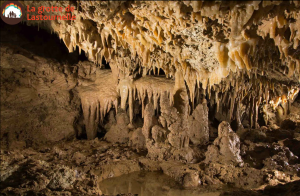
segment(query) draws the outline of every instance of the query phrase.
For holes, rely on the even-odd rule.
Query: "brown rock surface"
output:
[[[243,166],[243,161],[240,155],[240,140],[237,134],[233,132],[228,122],[223,121],[219,126],[218,129],[218,138],[216,138],[213,144],[213,145],[208,146],[208,149],[206,153],[205,152],[206,157],[205,162],[209,163],[218,162],[216,163],[227,164],[232,164],[236,165]]]
[[[156,171],[170,176],[150,183],[163,185],[157,193],[179,194],[183,190],[191,194],[222,194],[253,194],[272,194],[278,190],[289,188],[291,194],[299,195],[295,187],[300,176],[300,100],[298,95],[300,88],[300,3],[295,1],[83,1],[22,1],[23,7],[57,6],[74,8],[71,14],[76,20],[26,20],[16,25],[6,25],[1,19],[0,62],[1,119],[0,128],[0,189],[1,195],[100,195],[105,193],[99,182],[135,172],[140,180],[147,176],[144,172]],[[49,12],[45,10],[42,17],[67,14],[65,10],[61,12]],[[32,17],[38,13],[24,10],[24,16]],[[117,185],[113,194],[125,195]],[[162,179],[171,179],[176,182],[164,184]],[[154,188],[140,186],[141,191]],[[134,192],[130,181],[127,189]],[[152,179],[158,176],[149,174]],[[265,186],[275,186],[269,189]]]
[[[198,105],[193,112],[194,113],[190,116],[189,117],[189,125],[188,134],[191,142],[196,145],[205,145],[209,140],[209,136],[208,117],[208,109],[205,103]]]

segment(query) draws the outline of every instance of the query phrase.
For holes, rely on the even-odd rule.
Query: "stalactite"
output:
[[[145,99],[147,96],[149,100],[153,101],[154,104],[154,108],[157,109],[158,103],[159,100],[162,94],[162,93],[167,92],[171,98],[172,95],[173,97],[173,93],[174,81],[166,79],[161,77],[146,76],[141,78],[134,81],[129,81],[128,79],[122,80],[120,82],[118,86],[118,92],[120,93],[121,101],[121,107],[122,109],[126,109],[127,102],[129,105],[130,120],[132,123],[133,117],[133,101],[137,98],[142,104],[142,116],[144,116]],[[136,92],[137,96],[134,96]]]
[[[81,86],[77,88],[81,102],[85,125],[88,139],[94,139],[96,135],[98,126],[103,120],[105,116],[110,110],[113,106],[117,110],[118,102],[118,94],[116,90],[116,83],[114,83],[113,77],[112,73],[108,70],[102,70],[98,69],[96,72],[96,78],[95,83],[88,83]]]
[[[264,9],[268,6],[282,4],[277,2],[245,2],[245,8],[238,3],[233,3],[227,11],[218,12],[227,6],[220,2],[214,2],[210,4],[202,2],[169,2],[163,8],[157,7],[158,12],[150,13],[145,8],[135,9],[129,6],[125,12],[120,1],[120,10],[107,21],[99,17],[105,9],[99,8],[96,15],[78,11],[77,19],[71,26],[64,23],[49,22],[52,31],[60,37],[71,53],[78,45],[79,51],[84,50],[90,60],[101,65],[103,57],[107,62],[115,62],[117,69],[115,77],[120,80],[117,89],[121,98],[121,109],[129,109],[130,121],[133,122],[133,103],[137,98],[141,103],[143,116],[147,98],[153,101],[155,109],[159,108],[158,102],[163,92],[167,92],[170,99],[170,104],[174,104],[173,95],[177,87],[178,71],[182,72],[182,77],[188,90],[192,111],[200,101],[199,91],[210,100],[216,103],[217,113],[222,106],[226,111],[230,119],[235,118],[239,105],[244,103],[252,116],[251,126],[257,127],[258,109],[262,103],[270,104],[274,109],[283,104],[284,96],[290,101],[293,93],[298,91],[299,85],[294,87],[292,92],[278,94],[276,80],[282,76],[288,75],[281,81],[293,80],[294,85],[296,80],[300,81],[300,61],[297,54],[300,36],[299,29],[300,14],[292,9],[286,13],[269,14],[258,20],[255,10]],[[100,111],[99,116],[101,120],[112,105],[117,109],[116,99],[112,98],[91,109]],[[184,3],[191,8],[190,15],[187,19],[180,8]],[[166,78],[149,76],[149,74],[159,75],[161,69],[165,72]],[[81,2],[82,6],[96,5],[95,2]],[[273,79],[270,75],[278,72],[282,74]],[[142,71],[142,78],[136,79],[135,69],[140,75]],[[211,27],[210,34],[204,35],[205,30]],[[201,43],[200,47],[193,49],[194,43]],[[295,2],[288,2],[289,9],[294,6]],[[213,20],[218,25],[208,23]],[[85,116],[92,116],[87,111]],[[135,2],[131,5],[138,6]],[[290,32],[288,37],[285,32]],[[173,80],[175,76],[175,84]]]

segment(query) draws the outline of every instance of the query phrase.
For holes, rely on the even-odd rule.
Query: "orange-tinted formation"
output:
[[[55,11],[42,13],[49,18],[59,15],[76,16],[74,20],[28,20],[23,22],[23,29],[39,30],[33,39],[10,32],[20,32],[21,26],[1,31],[1,62],[1,138],[3,150],[1,156],[5,163],[2,189],[5,193],[24,194],[33,190],[42,191],[45,195],[62,194],[81,194],[85,195],[106,194],[122,194],[119,188],[111,192],[103,180],[139,171],[162,171],[186,189],[197,188],[197,195],[231,185],[219,192],[228,190],[228,195],[247,194],[258,195],[263,193],[274,195],[281,193],[278,188],[297,195],[296,187],[300,179],[300,102],[299,98],[300,80],[300,1],[286,1],[47,1],[23,1],[24,7],[75,7],[71,13]],[[13,186],[15,178],[10,174],[24,163],[29,164],[28,169],[32,169],[36,185],[29,187],[24,185],[32,180],[28,174],[24,176],[22,188]],[[181,194],[171,184],[165,185],[160,192],[150,188],[134,189],[133,181],[126,193],[141,194],[145,192],[158,195],[164,193],[171,195]],[[29,19],[37,13],[27,12]],[[61,40],[61,44],[54,42],[55,38]],[[38,178],[41,172],[46,179]],[[17,155],[21,149],[24,157]],[[268,185],[276,187],[263,189]]]

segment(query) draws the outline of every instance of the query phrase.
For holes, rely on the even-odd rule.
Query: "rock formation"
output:
[[[300,118],[300,102],[299,98],[300,80],[300,2],[295,0],[287,1],[77,1],[22,1],[23,7],[74,7],[73,12],[43,11],[42,18],[67,14],[75,20],[28,20],[39,13],[25,10],[22,24],[10,26],[1,21],[1,70],[1,135],[1,170],[0,189],[4,195],[31,194],[38,191],[45,195],[62,194],[98,195],[104,193],[97,183],[102,180],[141,170],[150,171],[161,171],[186,188],[228,185],[238,188],[247,189],[299,180]]]
[[[218,129],[218,138],[216,138],[213,144],[214,145],[209,146],[207,151],[206,154],[206,162],[216,162],[221,163],[238,165],[242,166],[243,165],[243,161],[240,155],[240,140],[236,133],[234,133],[230,126],[228,122],[223,121],[219,126]]]

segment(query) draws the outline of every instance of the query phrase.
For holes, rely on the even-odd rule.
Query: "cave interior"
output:
[[[76,20],[25,20],[38,13],[24,11],[25,18],[18,25],[10,25],[1,20],[0,61],[1,108],[0,139],[0,195],[192,195],[284,195],[295,196],[300,194],[300,83],[300,1],[285,1],[89,1],[72,0],[68,1],[20,1],[24,7],[57,6],[64,7],[73,6],[75,10],[70,13]],[[43,12],[43,16],[48,16],[67,13]]]

